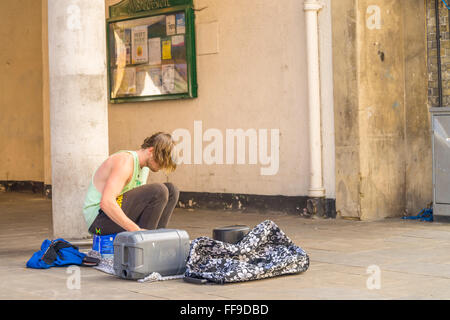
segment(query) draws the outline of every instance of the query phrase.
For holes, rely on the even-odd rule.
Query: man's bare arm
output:
[[[133,157],[123,154],[113,159],[113,165],[109,176],[105,184],[100,205],[101,208],[108,216],[112,220],[127,231],[137,231],[141,230],[137,224],[127,217],[116,201],[116,199],[132,174],[134,167]]]

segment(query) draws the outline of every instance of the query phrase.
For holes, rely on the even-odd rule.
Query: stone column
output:
[[[424,1],[419,0],[399,1],[340,0],[332,2],[333,30],[342,30],[333,34],[334,79],[336,146],[336,208],[340,216],[345,218],[367,220],[379,220],[391,217],[401,217],[407,208],[416,214],[431,201],[431,139],[428,109],[426,104],[428,75],[426,71],[426,10]]]
[[[49,71],[50,81],[50,125],[51,145],[53,224],[54,237],[63,237],[69,239],[79,239],[88,236],[82,210],[85,195],[95,169],[108,155],[108,137],[106,60],[105,9],[104,0],[48,0]]]

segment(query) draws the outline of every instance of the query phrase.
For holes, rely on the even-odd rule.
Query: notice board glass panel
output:
[[[130,16],[128,11],[126,16],[113,17],[107,21],[108,42],[109,80],[109,99],[113,103],[189,98],[197,97],[195,49],[195,37],[193,9],[189,5],[164,8],[159,10],[142,11]]]

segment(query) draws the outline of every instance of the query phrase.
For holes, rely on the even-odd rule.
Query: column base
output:
[[[326,190],[323,188],[319,188],[313,189],[315,188],[310,188],[308,191],[308,196],[311,198],[325,198],[325,196]]]
[[[311,198],[307,200],[307,212],[311,217],[316,218],[326,219],[327,218],[335,218],[335,215],[334,217],[330,216],[330,212],[335,212],[335,208],[334,210],[330,210],[328,201],[324,197],[322,198]],[[334,204],[335,206],[335,201]]]

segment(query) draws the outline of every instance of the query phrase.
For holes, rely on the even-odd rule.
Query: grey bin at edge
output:
[[[442,222],[450,222],[450,108],[448,107],[442,108],[431,108],[430,110],[432,118],[432,135],[433,157],[433,214],[435,221]]]

